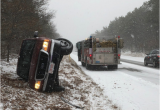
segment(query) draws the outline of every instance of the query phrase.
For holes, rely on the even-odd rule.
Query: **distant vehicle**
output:
[[[63,38],[59,38],[55,40],[44,37],[38,37],[35,35],[36,38],[27,39],[23,40],[20,51],[17,66],[17,75],[18,75],[25,80],[29,82],[29,85],[30,87],[39,91],[44,91],[48,92],[57,91],[64,91],[64,87],[60,86],[59,84],[59,80],[58,71],[60,63],[64,55],[67,55],[71,53],[73,48],[73,44],[68,40]]]
[[[110,69],[117,69],[120,62],[120,49],[123,48],[123,39],[118,36],[117,38],[109,39],[104,39],[100,40],[100,39],[94,36],[90,36],[88,39],[80,41],[76,43],[76,46],[78,50],[78,61],[81,61],[82,65],[86,67],[86,69],[89,69],[90,67],[99,66],[107,66],[109,70]]]
[[[144,65],[147,66],[149,64],[153,64],[153,67],[155,67],[159,66],[160,58],[159,50],[158,49],[154,49],[156,50],[152,50],[149,54],[145,54],[148,56],[145,56],[144,61]]]

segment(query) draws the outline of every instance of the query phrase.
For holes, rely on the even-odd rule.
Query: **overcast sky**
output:
[[[138,9],[141,5],[142,7],[143,2],[147,1],[149,0],[50,0],[48,9],[50,10],[54,10],[56,13],[55,12],[55,17],[53,20],[54,24],[56,25],[57,31],[62,37],[66,38],[71,41],[72,41],[73,45],[75,45],[75,43],[86,38],[90,36],[90,34],[95,33],[96,30],[100,30],[99,31],[103,29],[103,27],[107,27],[111,21],[115,19],[115,17],[125,16],[127,13],[132,11],[137,7]]]

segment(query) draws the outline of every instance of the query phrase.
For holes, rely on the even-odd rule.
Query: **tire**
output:
[[[110,69],[113,69],[113,66],[111,65],[106,66],[108,67],[108,71]]]
[[[90,67],[86,62],[86,69],[90,69]]]
[[[118,69],[118,65],[108,65],[108,69]]]
[[[83,62],[81,62],[82,67],[83,66]]]
[[[86,69],[89,69],[89,65],[87,63],[87,57],[86,60],[84,61],[86,61],[85,65]]]
[[[85,63],[83,62],[80,63],[82,64],[80,65],[85,66]]]
[[[144,66],[148,66],[148,64],[146,60],[144,60]]]
[[[118,65],[114,65],[114,69],[118,69]]]
[[[153,67],[155,67],[156,69],[157,65],[155,61],[154,60],[153,63]]]
[[[60,42],[61,48],[61,54],[66,55],[70,54],[71,53],[73,49],[73,44],[68,40],[63,38],[59,38],[55,40],[61,41]]]

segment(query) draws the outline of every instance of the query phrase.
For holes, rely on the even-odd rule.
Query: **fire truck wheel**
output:
[[[89,69],[89,66],[86,62],[86,69]]]
[[[86,69],[89,69],[89,64],[87,64],[87,57],[86,59],[86,64],[85,62]]]
[[[118,69],[118,65],[108,65],[108,69]]]
[[[114,65],[114,69],[118,69],[118,65]]]
[[[108,65],[107,67],[109,69],[107,70],[112,69],[112,65]]]
[[[83,62],[81,62],[82,66],[85,66],[85,63]]]
[[[63,38],[59,38],[55,40],[59,40],[61,45],[61,54],[66,55],[70,54],[71,53],[73,49],[73,44],[68,40]]]

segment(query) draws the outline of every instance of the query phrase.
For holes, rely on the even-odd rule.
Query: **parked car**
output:
[[[149,64],[153,64],[153,67],[155,67],[159,66],[160,58],[159,50],[158,49],[154,49],[156,50],[152,50],[149,54],[145,54],[148,56],[145,56],[144,61],[144,65],[147,66]]]
[[[35,35],[36,38],[27,39],[23,40],[20,51],[17,66],[17,75],[18,75],[25,80],[29,82],[29,85],[30,87],[39,91],[44,91],[48,92],[57,91],[64,91],[64,87],[60,86],[59,83],[58,71],[60,63],[64,55],[67,55],[71,53],[73,48],[73,44],[68,40],[63,38],[54,39],[50,39],[45,37],[37,37],[37,35]]]

